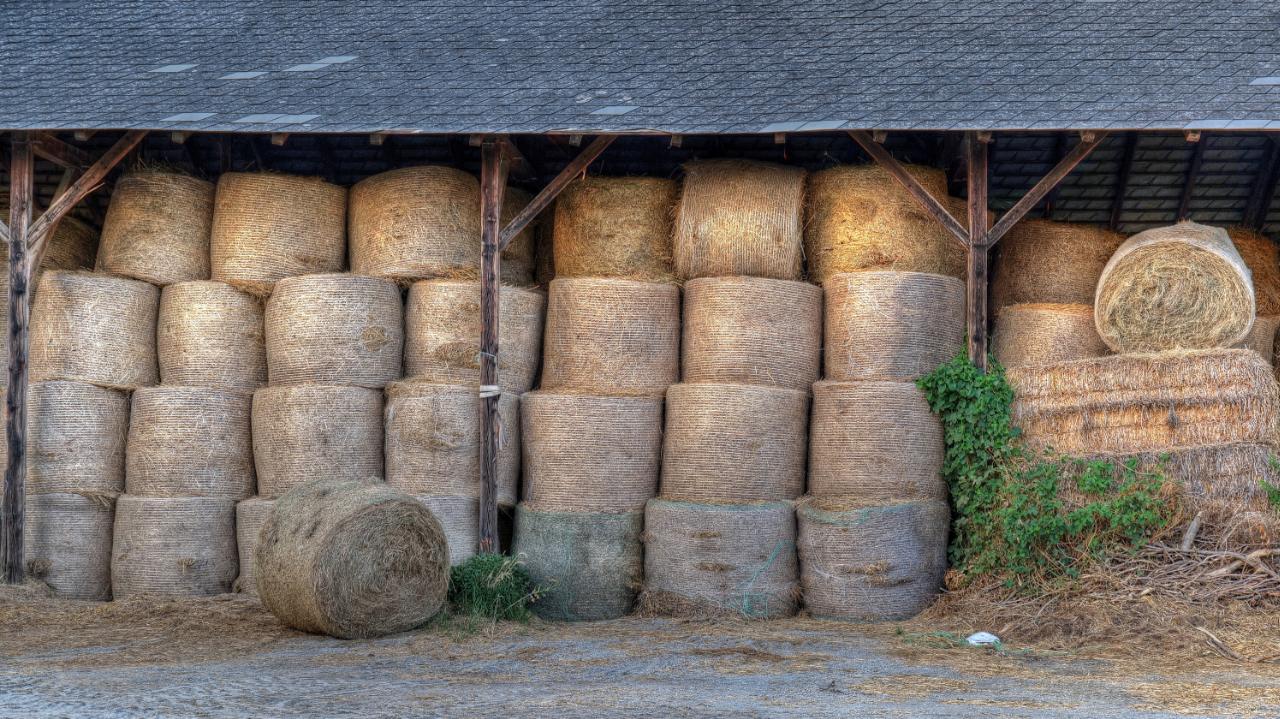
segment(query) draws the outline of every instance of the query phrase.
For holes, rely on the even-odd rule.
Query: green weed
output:
[[[532,580],[518,558],[492,554],[476,554],[460,565],[452,568],[450,577],[449,598],[457,610],[464,614],[502,620],[528,621],[531,615],[527,605],[538,598],[540,590],[533,586]]]

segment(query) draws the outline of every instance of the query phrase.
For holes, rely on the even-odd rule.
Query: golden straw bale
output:
[[[267,499],[277,498],[293,487],[319,476],[350,478],[382,477],[383,471],[383,398],[380,390],[346,386],[296,385],[264,388],[254,393],[252,407],[253,452],[260,496]]]
[[[1124,236],[1092,225],[1064,223],[1045,220],[1022,220],[1015,224],[998,243],[992,271],[990,307],[995,315],[1007,306],[1025,304],[1076,304],[1092,306],[1099,278],[1108,261],[1125,240]]]
[[[1092,306],[1079,304],[1058,304],[1035,303],[1013,305],[1003,308],[996,320],[992,343],[992,351],[998,361],[1006,367],[1043,365],[1066,361],[1099,357],[1111,354],[1110,350],[1097,334]]]
[[[212,278],[259,296],[270,295],[275,281],[290,276],[342,271],[346,253],[346,223],[347,189],[318,179],[274,173],[223,173],[218,180],[210,245]]]
[[[26,490],[29,495],[82,492],[116,496],[125,489],[125,438],[129,422],[129,398],[124,392],[79,382],[29,382],[27,402],[27,471]],[[7,458],[7,445],[0,455]]]
[[[680,288],[674,284],[612,279],[582,278],[559,278],[551,282],[546,326],[542,390],[570,390],[608,395],[662,394],[670,384],[678,381],[680,329]]]
[[[143,497],[202,496],[241,500],[253,495],[255,487],[250,411],[251,393],[230,389],[195,387],[156,387],[139,389],[133,394],[127,446],[126,485],[128,494]]]
[[[1248,349],[1258,353],[1266,362],[1274,364],[1274,347],[1277,330],[1280,326],[1280,316],[1264,316],[1260,315],[1255,318],[1254,326],[1244,340],[1233,347],[1241,349]]]
[[[684,280],[699,277],[745,275],[794,280],[802,279],[802,210],[806,172],[799,168],[740,159],[694,161],[686,165],[683,187],[675,218],[673,242],[676,274]]]
[[[264,308],[261,301],[222,282],[200,281],[173,284],[164,288],[161,293],[157,331],[157,348],[161,384],[174,385],[222,387],[253,391],[266,384],[268,379],[264,332]]]
[[[953,277],[911,272],[869,271],[834,275],[824,284],[825,308],[824,351],[825,378],[834,381],[874,380],[904,381],[928,374],[963,350],[966,325],[965,284]]]
[[[65,216],[57,224],[55,234],[48,244],[38,272],[33,276],[30,288],[33,295],[38,289],[42,275],[50,271],[65,271],[92,270],[99,247],[99,233],[91,226],[73,217]],[[7,251],[0,251],[0,307],[7,308],[9,279],[9,260]],[[8,204],[8,194],[4,192],[4,197],[0,204],[0,221],[7,226],[10,220],[10,212]],[[4,342],[8,343],[6,332]]]
[[[284,278],[278,282],[265,310],[266,354],[270,386],[298,384],[346,384],[380,389],[400,377],[403,357],[404,329],[401,293],[395,284],[388,280],[348,274],[327,274]]]
[[[477,552],[479,540],[479,498],[472,496],[455,497],[436,495],[415,495],[416,499],[426,505],[441,523],[447,539],[450,552],[450,565],[456,566],[464,563]]]
[[[1280,248],[1277,244],[1258,232],[1244,227],[1227,227],[1227,233],[1240,256],[1251,272],[1258,315],[1280,315]]]
[[[115,513],[115,499],[95,494],[51,493],[26,496],[23,536],[27,573],[47,585],[61,597],[74,600],[109,601],[111,597],[111,572],[112,538]]]
[[[113,598],[119,600],[136,594],[149,593],[171,596],[211,596],[230,592],[238,573],[238,560],[235,529],[235,502],[226,498],[193,497],[142,498],[125,494],[117,500],[112,546],[111,577]]]
[[[1098,282],[1095,300],[1095,321],[1101,338],[1116,352],[1149,352],[1177,349],[1203,349],[1232,346],[1246,337],[1255,317],[1255,300],[1249,271],[1224,230],[1185,221],[1176,225],[1148,230],[1128,239],[1109,260]]]
[[[260,530],[276,501],[252,497],[236,504],[236,521],[237,545],[240,573],[235,583],[235,591],[257,594],[257,588],[253,573],[253,553],[256,546]]]
[[[691,280],[685,284],[684,322],[681,349],[682,380],[686,382],[726,382],[768,385],[806,391],[821,374],[822,312],[822,289],[809,283],[750,277],[709,277]]]
[[[215,190],[214,185],[203,180],[174,173],[152,171],[126,175],[117,182],[103,225],[97,263],[97,271],[146,281],[159,285],[209,279],[211,270],[209,252]]]
[[[679,184],[670,179],[647,177],[591,177],[577,179],[570,183],[558,197],[554,227],[554,265],[559,277],[609,277],[654,281],[674,280],[672,264],[672,214],[679,191]]]
[[[428,280],[414,283],[410,289],[406,306],[405,376],[438,383],[478,387],[480,378],[480,283],[471,281],[449,280]],[[499,384],[503,391],[518,394],[531,390],[540,363],[546,295],[539,291],[503,286],[499,293]]]

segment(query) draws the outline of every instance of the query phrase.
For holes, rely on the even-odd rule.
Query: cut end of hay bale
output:
[[[1093,306],[1076,304],[1030,303],[1004,307],[996,321],[991,351],[1004,367],[1031,366],[1106,356],[1112,352],[1097,334]]]
[[[674,180],[646,177],[590,177],[573,180],[557,198],[554,228],[554,268],[559,277],[603,277],[655,281],[673,281],[672,214],[680,187]]]
[[[991,309],[998,314],[1006,306],[1024,304],[1080,304],[1092,306],[1100,276],[1111,257],[1125,240],[1123,235],[1090,225],[1056,222],[1045,220],[1021,220],[1010,229],[997,247],[991,282]]]

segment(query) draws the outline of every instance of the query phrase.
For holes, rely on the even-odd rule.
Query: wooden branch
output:
[[[504,248],[544,209],[553,201],[569,182],[586,170],[589,165],[602,154],[617,136],[605,134],[597,137],[588,147],[578,154],[560,174],[549,184],[502,230],[499,243],[499,250]]]
[[[24,579],[25,563],[23,540],[25,516],[27,381],[30,306],[29,282],[33,274],[28,249],[28,238],[32,221],[34,197],[34,149],[30,132],[14,131],[11,137],[12,150],[10,174],[10,220],[8,312],[8,384],[6,398],[6,440],[8,453],[3,492],[3,533],[0,537],[0,556],[6,569],[6,582],[19,585]]]
[[[87,169],[95,162],[89,154],[82,150],[59,140],[49,133],[34,133],[31,143],[32,150],[37,155],[62,167],[83,170]]]
[[[481,446],[480,451],[481,487],[478,552],[496,554],[500,552],[497,530],[497,485],[498,457],[503,431],[498,410],[500,383],[498,364],[499,349],[500,265],[501,258],[499,242],[502,204],[507,181],[508,159],[501,147],[504,140],[487,136],[481,145],[481,298],[480,377],[479,395],[481,404]]]
[[[1115,195],[1109,225],[1110,231],[1116,231],[1120,223],[1120,218],[1123,208],[1123,204],[1126,196],[1139,137],[1135,131],[1127,134],[1125,149],[1115,190]]]
[[[987,144],[974,132],[968,132],[965,139],[968,164],[968,232],[970,240],[968,263],[967,308],[968,352],[972,362],[985,372],[987,367],[988,339],[987,333],[988,315],[987,301],[988,291],[987,277],[989,240],[988,227],[988,181]]]
[[[1003,215],[987,234],[987,245],[994,245],[1019,221],[1047,195],[1082,161],[1101,143],[1107,132],[1095,133],[1093,140],[1083,140],[1070,152],[1043,178],[1009,210]]]
[[[1202,163],[1204,152],[1207,145],[1207,138],[1200,133],[1196,133],[1195,147],[1184,182],[1184,186],[1181,195],[1179,208],[1174,221],[1180,222],[1186,219],[1189,213],[1189,204]]]
[[[902,165],[865,131],[855,130],[847,130],[848,134],[878,163],[924,206],[962,246],[969,247],[970,237],[968,230],[957,220],[948,211],[939,201],[932,197]]]

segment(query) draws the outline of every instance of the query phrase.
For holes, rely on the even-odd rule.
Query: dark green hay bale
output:
[[[588,621],[620,618],[631,612],[643,574],[643,550],[640,536],[643,526],[643,512],[611,513],[545,511],[522,504],[517,507],[514,551],[523,561],[533,581],[543,590],[543,595],[531,607],[543,619],[567,621]]]

